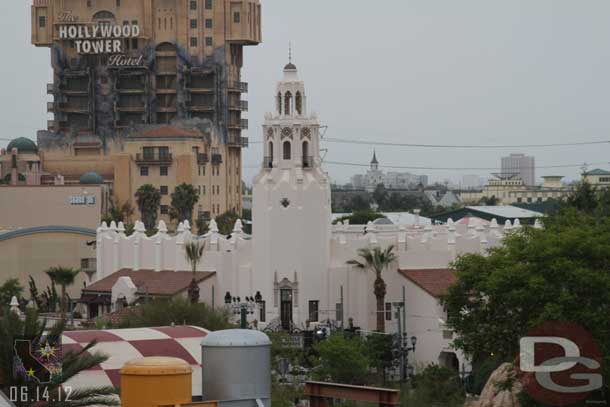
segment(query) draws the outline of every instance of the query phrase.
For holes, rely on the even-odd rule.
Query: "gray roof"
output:
[[[495,216],[505,218],[529,218],[542,217],[543,215],[542,213],[521,208],[515,206],[507,205],[501,205],[497,206],[467,206],[466,208],[468,209],[485,213]]]
[[[202,341],[201,344],[204,347],[247,347],[270,346],[271,342],[268,336],[262,332],[254,330],[240,329],[228,329],[209,333]]]
[[[595,169],[587,172],[585,172],[585,175],[610,175],[610,171],[608,171],[600,169]]]

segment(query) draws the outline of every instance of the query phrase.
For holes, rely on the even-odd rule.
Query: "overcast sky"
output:
[[[264,112],[272,110],[274,86],[287,59],[288,41],[293,43],[295,62],[306,85],[310,110],[317,112],[330,137],[391,142],[441,144],[514,144],[553,143],[610,139],[610,23],[610,3],[606,0],[575,1],[571,0],[443,0],[263,0],[263,45],[246,49],[244,79],[249,82],[250,130],[245,134],[253,141],[260,140]],[[30,0],[6,0],[2,2],[0,36],[3,40],[3,60],[0,64],[0,121],[5,137],[27,136],[35,139],[35,130],[46,126],[46,83],[52,80],[48,49],[30,46]],[[501,156],[515,151],[534,154],[538,166],[606,162],[596,166],[608,169],[610,146],[598,145],[564,148],[480,150],[424,149],[378,146],[377,153],[381,165],[432,167],[498,167]],[[325,142],[326,160],[367,164],[372,156],[372,146]],[[462,174],[488,175],[492,170],[412,170],[416,173],[427,173],[434,181],[449,178],[458,182]],[[244,179],[250,183],[262,156],[260,143],[244,150]],[[366,169],[326,164],[327,171],[336,182],[347,182],[352,174]],[[536,175],[557,174],[577,179],[580,168],[537,169]]]

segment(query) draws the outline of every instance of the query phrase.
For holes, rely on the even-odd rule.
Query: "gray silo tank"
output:
[[[260,331],[239,329],[210,332],[202,341],[202,387],[204,400],[219,400],[222,406],[239,407],[246,407],[250,406],[271,407],[271,342],[268,336]]]

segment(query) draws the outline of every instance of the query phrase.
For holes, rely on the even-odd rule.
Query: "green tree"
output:
[[[358,335],[346,335],[339,332],[330,335],[328,338],[317,343],[314,347],[319,356],[319,365],[315,370],[314,377],[319,380],[358,385],[367,384],[368,378],[369,361],[368,359],[364,341]]]
[[[6,394],[10,394],[10,387],[22,389],[26,388],[29,395],[43,394],[46,388],[50,397],[56,397],[59,391],[62,395],[61,400],[66,400],[66,394],[60,386],[82,371],[92,368],[108,360],[107,356],[91,350],[97,342],[91,342],[78,351],[67,351],[62,356],[62,375],[56,375],[51,383],[42,385],[38,384],[34,381],[26,381],[22,378],[16,377],[13,372],[14,354],[14,339],[19,338],[34,338],[42,336],[43,332],[51,336],[60,335],[64,329],[64,323],[61,322],[51,327],[46,327],[46,321],[41,322],[39,316],[35,310],[27,309],[24,321],[8,310],[0,311],[0,363],[0,387]],[[72,392],[68,401],[53,402],[53,406],[64,407],[109,406],[117,406],[121,403],[112,386],[90,388],[80,388]],[[32,405],[30,401],[14,403],[19,407],[28,407]]]
[[[578,184],[575,190],[568,196],[567,201],[568,205],[582,211],[589,213],[593,213],[598,207],[599,202],[596,189],[590,183],[585,180]]]
[[[122,222],[126,223],[130,222],[132,216],[134,212],[134,210],[129,200],[121,204],[117,201],[110,201],[110,206],[102,218],[102,221],[109,223],[112,221],[118,222]]]
[[[362,193],[353,196],[349,202],[349,204],[346,210],[356,211],[360,211],[369,210],[371,205],[371,201],[369,195]]]
[[[142,219],[142,221],[148,231],[153,230],[156,226],[158,214],[161,198],[160,191],[150,184],[144,184],[136,191],[135,195],[137,203]]]
[[[53,283],[58,285],[61,287],[60,310],[62,318],[65,320],[66,307],[67,303],[67,298],[66,287],[72,285],[74,282],[76,277],[80,271],[76,269],[60,267],[52,267],[45,271]]]
[[[205,242],[201,242],[198,240],[193,240],[186,243],[185,246],[185,255],[192,268],[192,279],[188,289],[188,293],[190,301],[194,304],[199,301],[199,289],[198,284],[196,278],[196,273],[197,267],[201,260],[202,260],[205,246]]]
[[[227,211],[215,218],[220,234],[224,235],[228,235],[232,233],[235,223],[239,218],[238,214],[234,211],[230,210],[231,211]]]
[[[411,381],[412,390],[405,391],[402,404],[406,406],[455,407],[464,405],[465,395],[458,373],[450,369],[436,365],[428,365],[422,372],[415,375]]]
[[[183,324],[201,327],[212,331],[217,330],[225,329],[233,327],[229,321],[229,314],[222,309],[214,309],[204,303],[200,303],[192,304],[189,299],[183,298],[175,298],[170,300],[166,299],[155,299],[150,302],[142,304],[131,308],[131,312],[127,312],[115,325],[119,328],[129,328],[159,326],[167,326],[173,324]],[[111,326],[111,323],[107,322],[105,326]]]
[[[366,337],[365,342],[365,348],[370,362],[370,366],[374,368],[381,377],[381,381],[384,386],[386,383],[386,373],[388,369],[396,366],[398,361],[397,344],[397,339],[395,335],[383,334],[371,334]]]
[[[199,201],[199,196],[193,185],[184,183],[177,186],[171,196],[171,201],[170,218],[180,221],[188,220],[192,224],[193,212],[194,205]]]
[[[7,307],[11,300],[13,296],[17,297],[18,299],[22,296],[24,289],[17,278],[8,278],[0,287],[0,308]]]
[[[386,284],[382,277],[383,272],[392,262],[396,260],[396,256],[393,251],[395,246],[391,245],[384,250],[377,246],[373,248],[365,248],[358,250],[358,254],[364,261],[354,260],[350,260],[346,263],[361,269],[370,270],[375,273],[374,290],[374,294],[376,298],[376,307],[377,331],[381,332],[385,332],[385,306]]]
[[[563,320],[576,322],[589,331],[599,344],[603,357],[602,366],[605,377],[610,377],[610,321],[607,317],[610,313],[610,218],[603,218],[568,208],[544,220],[544,229],[526,227],[505,237],[502,246],[490,250],[488,255],[468,254],[460,257],[452,264],[457,273],[457,282],[449,288],[447,296],[442,300],[448,315],[447,322],[458,335],[453,344],[479,360],[492,354],[504,361],[511,361],[518,355],[519,339],[531,329],[546,321]],[[606,380],[605,393],[610,394],[608,384]]]
[[[385,215],[379,212],[374,211],[371,209],[365,209],[367,210],[356,211],[351,214],[336,219],[332,222],[335,224],[342,222],[349,221],[349,224],[358,225],[366,225],[370,221],[374,221],[380,218],[385,218]]]
[[[388,198],[388,193],[384,185],[382,184],[378,184],[372,194],[372,197],[375,203],[381,208],[381,207],[385,207],[386,201]]]

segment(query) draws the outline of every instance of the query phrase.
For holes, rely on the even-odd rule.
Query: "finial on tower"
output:
[[[284,71],[291,70],[296,71],[297,69],[297,68],[292,62],[292,49],[291,42],[289,42],[289,63],[284,67]]]

